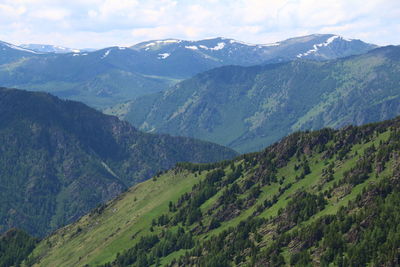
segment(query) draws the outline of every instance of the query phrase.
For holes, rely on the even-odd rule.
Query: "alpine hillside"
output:
[[[360,127],[351,126],[339,130],[325,129],[312,132],[296,132],[261,152],[243,155],[234,160],[211,164],[198,164],[184,163],[128,190],[117,198],[94,210],[75,223],[63,228],[41,241],[25,261],[25,265],[42,266],[202,266],[206,267],[249,266],[397,266],[400,262],[400,118]]]
[[[183,137],[149,134],[138,131],[127,122],[120,121],[115,117],[105,115],[79,102],[61,100],[46,93],[37,93],[11,89],[0,88],[0,204],[0,233],[16,226],[36,236],[43,236],[65,224],[74,221],[94,207],[116,196],[134,184],[147,179],[158,172],[166,169],[181,161],[210,162],[234,157],[237,153],[227,148],[214,144]]]
[[[226,66],[201,73],[174,86],[167,91],[141,97],[109,111],[119,115],[140,129],[150,132],[168,133],[174,135],[189,136],[218,143],[232,148],[240,152],[257,151],[294,131],[308,129],[319,129],[326,126],[337,128],[349,124],[360,124],[392,118],[400,113],[400,46],[388,46],[375,49],[365,54],[327,61],[313,61],[300,59],[290,62],[247,67],[235,66]]]

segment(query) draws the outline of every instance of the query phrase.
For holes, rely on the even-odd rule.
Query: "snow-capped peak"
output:
[[[28,49],[18,46],[8,43],[4,42],[0,42],[0,44],[1,44],[10,48],[13,49],[21,51],[30,53],[35,54],[40,54],[36,52],[29,49]]]
[[[181,41],[182,40],[174,39],[169,39],[165,40],[159,40],[155,42],[157,43],[180,43]]]
[[[302,57],[307,56],[313,53],[316,53],[320,47],[324,47],[328,46],[335,40],[339,38],[344,40],[345,39],[340,36],[336,35],[334,35],[330,37],[324,42],[319,44],[314,44],[312,49],[309,50],[304,53],[301,53],[297,55],[297,58],[301,58]]]
[[[323,43],[322,46],[327,46],[331,43],[336,39],[340,37],[340,36],[335,35],[331,37],[330,37],[326,40],[327,41]]]
[[[77,49],[64,47],[62,46],[46,44],[22,44],[18,47],[39,53],[79,53],[83,51],[79,49]]]
[[[144,45],[144,47],[148,47],[146,48],[153,46],[158,45],[162,44],[161,45],[165,44],[180,43],[181,41],[182,40],[174,39],[167,39],[165,40],[161,40],[151,41],[151,42]]]
[[[255,44],[253,44],[245,42],[232,39],[228,42],[231,44],[235,44],[235,43],[247,46],[258,46]]]

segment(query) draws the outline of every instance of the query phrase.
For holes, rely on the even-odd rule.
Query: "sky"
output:
[[[75,48],[98,48],[117,45],[122,46],[129,46],[142,41],[171,38],[194,40],[216,37],[224,37],[257,44],[271,43],[293,37],[316,33],[332,33],[381,45],[400,44],[400,0],[5,0],[0,0],[0,40],[16,44],[29,43],[52,44]]]

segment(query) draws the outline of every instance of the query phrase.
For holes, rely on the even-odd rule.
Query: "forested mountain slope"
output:
[[[99,204],[116,196],[135,183],[145,180],[160,171],[169,168],[180,161],[210,162],[230,158],[236,155],[234,151],[218,145],[183,137],[149,134],[138,131],[128,123],[120,121],[115,117],[105,115],[79,102],[61,100],[46,93],[34,93],[20,90],[0,88],[0,204],[0,233],[12,227],[22,228],[32,234],[41,236],[67,223],[72,222]]]
[[[392,118],[400,114],[400,46],[389,46],[376,49],[362,55],[322,62],[299,60],[286,63],[249,67],[229,66],[210,70],[178,84],[167,91],[141,97],[124,106],[129,112],[122,117],[141,129],[147,131],[195,137],[228,146],[240,152],[256,151],[297,130],[319,129],[326,126],[335,128],[350,124],[360,125],[366,123]]]
[[[18,266],[32,251],[35,247],[39,240],[29,235],[23,231],[16,229],[11,229],[6,232],[0,235],[0,266],[3,267],[14,266]]]
[[[114,200],[94,210],[75,223],[60,229],[39,244],[26,262],[35,266],[228,266],[328,266],[330,262],[335,266],[397,266],[400,262],[400,124],[400,117],[393,120],[357,127],[350,126],[340,130],[324,129],[312,132],[296,132],[261,152],[243,155],[234,160],[211,164],[179,164],[174,168],[132,188]]]

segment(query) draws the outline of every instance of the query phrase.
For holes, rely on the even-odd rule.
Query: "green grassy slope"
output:
[[[399,205],[400,201],[400,118],[390,121],[358,127],[348,127],[338,131],[327,129],[313,132],[295,133],[261,152],[241,156],[234,160],[211,164],[199,164],[183,163],[168,171],[134,187],[114,200],[98,208],[75,223],[58,230],[39,244],[26,262],[38,266],[208,266],[280,266],[285,265],[308,266],[312,265],[335,266],[364,266],[368,264],[390,264],[399,259],[400,229]]]

